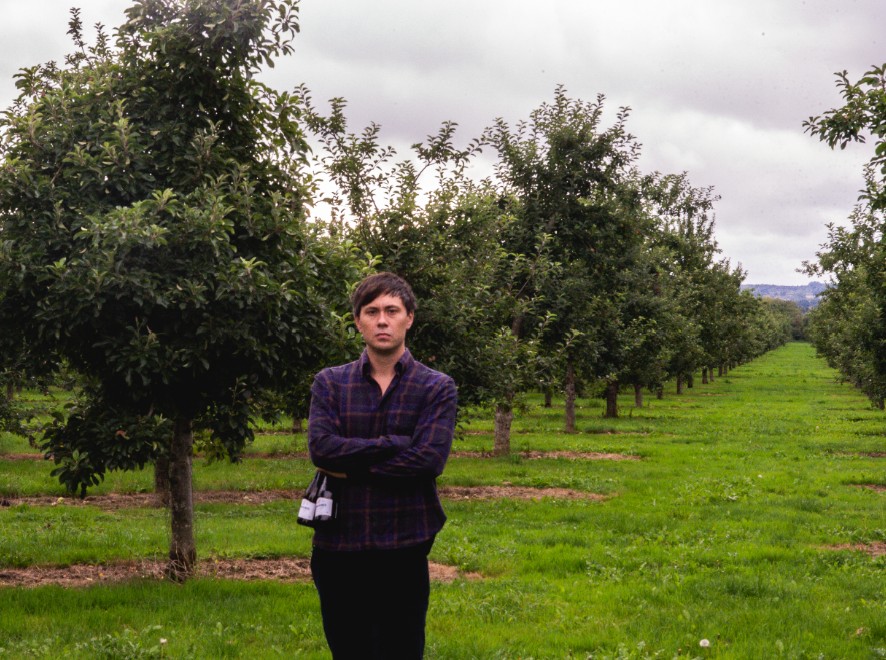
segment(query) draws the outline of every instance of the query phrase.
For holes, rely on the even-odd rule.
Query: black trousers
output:
[[[313,548],[311,567],[314,582],[319,594],[324,630],[334,660],[367,659],[392,660],[419,660],[423,657],[426,619],[430,589],[427,557],[434,539],[420,545],[401,549],[352,552],[335,552]]]

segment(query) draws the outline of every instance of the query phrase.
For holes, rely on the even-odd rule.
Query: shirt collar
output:
[[[395,365],[395,371],[398,377],[407,371],[415,361],[408,348],[406,348],[403,354]],[[368,378],[370,374],[371,365],[369,361],[367,352],[365,348],[358,361],[361,372],[364,376]]]

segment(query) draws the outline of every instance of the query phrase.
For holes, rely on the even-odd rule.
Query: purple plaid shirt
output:
[[[369,376],[370,365],[365,351],[356,362],[326,369],[317,374],[313,383],[308,432],[308,445],[312,461],[318,467],[334,472],[347,473],[347,479],[334,479],[339,503],[339,519],[330,526],[315,529],[313,545],[324,550],[349,551],[402,548],[428,541],[441,529],[446,519],[437,494],[435,478],[441,474],[450,451],[454,431],[457,401],[456,386],[451,378],[416,361],[407,350],[396,365],[396,376],[382,397],[379,385]]]

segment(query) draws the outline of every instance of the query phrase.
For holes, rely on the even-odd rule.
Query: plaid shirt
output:
[[[450,451],[454,430],[457,401],[456,386],[451,378],[416,361],[407,350],[396,365],[396,376],[384,394],[369,374],[370,365],[365,351],[358,361],[326,369],[317,374],[313,383],[308,432],[308,445],[312,461],[319,468],[347,474],[347,479],[334,479],[340,517],[331,526],[315,528],[313,545],[321,549],[343,551],[402,548],[428,541],[441,529],[446,519],[438,497],[435,480],[442,472]]]

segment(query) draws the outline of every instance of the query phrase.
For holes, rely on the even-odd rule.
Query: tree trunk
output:
[[[619,385],[618,381],[611,381],[607,384],[606,391],[606,407],[605,418],[618,418],[618,401]]]
[[[567,364],[564,389],[565,393],[565,433],[576,433],[576,420],[575,403],[576,399],[575,372],[573,364],[570,360]]]
[[[643,408],[643,390],[642,385],[638,384],[634,384],[634,388],[635,408]]]
[[[663,385],[659,385],[656,389],[656,398],[661,401],[664,397],[664,387]]]
[[[692,389],[694,386],[694,375],[690,373],[687,377],[686,385],[687,383],[687,388]]]
[[[550,409],[548,408],[552,408],[553,388],[551,387],[544,387],[544,407]]]
[[[513,418],[513,410],[510,404],[498,404],[495,411],[494,430],[494,445],[493,452],[495,456],[505,456],[510,454],[510,435],[511,425]]]
[[[300,434],[304,432],[303,418],[299,417],[293,417],[292,426],[292,434]]]
[[[6,383],[6,399],[11,402],[15,397],[16,388],[14,383],[11,380]]]
[[[678,374],[676,381],[676,392],[678,395],[683,393],[683,376],[679,375]]]
[[[709,370],[709,382],[714,384],[715,380],[715,374],[714,369],[713,367],[709,367],[708,372]]]
[[[724,368],[723,364],[720,364],[718,367],[718,376],[723,377],[724,375]]]
[[[168,455],[165,454],[160,456],[155,460],[154,467],[154,492],[158,502],[162,506],[166,508],[170,507],[171,498],[170,493],[170,464]]]
[[[707,367],[703,367],[702,372],[702,384],[704,385],[709,383],[708,376],[708,369]]]
[[[196,557],[194,534],[192,478],[192,459],[193,439],[192,420],[187,418],[176,418],[169,463],[171,538],[169,562],[166,568],[166,577],[177,582],[183,582],[193,573]]]
[[[513,336],[520,338],[522,334],[522,330],[524,318],[524,314],[519,314],[512,320],[511,329]]]

